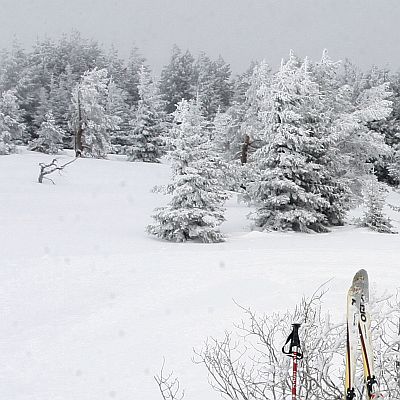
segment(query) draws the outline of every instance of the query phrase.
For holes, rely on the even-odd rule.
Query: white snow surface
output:
[[[293,308],[303,295],[310,296],[319,285],[329,280],[324,305],[337,321],[344,321],[345,297],[353,275],[360,268],[366,268],[376,292],[394,292],[399,285],[400,235],[379,234],[350,225],[335,229],[329,234],[312,234],[251,232],[247,207],[233,198],[227,202],[227,220],[222,226],[227,242],[217,244],[171,243],[158,240],[147,235],[145,229],[154,208],[166,204],[167,198],[151,191],[153,186],[167,183],[170,175],[169,166],[126,162],[123,157],[114,157],[110,160],[79,159],[68,167],[62,175],[53,175],[56,185],[47,182],[41,185],[36,182],[39,170],[38,163],[49,161],[54,157],[21,149],[19,154],[0,157],[0,303],[1,317],[0,340],[0,399],[15,400],[161,400],[153,375],[158,373],[165,357],[167,370],[173,369],[190,400],[218,400],[221,396],[209,387],[204,367],[192,362],[193,348],[199,349],[208,336],[220,337],[244,316],[236,302],[262,313]],[[400,195],[394,192],[390,196],[390,203],[400,205]],[[396,228],[400,227],[399,214],[391,212]],[[71,153],[64,152],[59,162],[71,160]]]

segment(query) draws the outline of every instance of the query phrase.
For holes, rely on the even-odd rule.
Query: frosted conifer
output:
[[[132,145],[125,151],[130,161],[158,162],[162,154],[163,138],[165,127],[165,112],[163,111],[164,103],[161,99],[157,86],[152,80],[150,74],[143,65],[139,74],[139,97],[138,108],[134,119],[130,123],[132,129],[128,139]]]
[[[63,147],[62,140],[65,134],[63,130],[56,126],[55,120],[53,115],[51,111],[46,114],[38,132],[37,131],[38,138],[32,141],[28,147],[30,150],[37,151],[49,154],[56,154]]]
[[[163,98],[166,102],[166,106],[165,109],[167,113],[173,113],[178,102],[183,99],[189,100],[195,98],[196,73],[194,63],[194,58],[188,50],[184,53],[174,44],[172,51],[171,58],[169,64],[164,67],[161,73],[160,88]]]
[[[157,209],[153,216],[155,223],[147,227],[149,233],[163,239],[180,242],[190,240],[199,240],[203,242],[219,242],[223,240],[219,228],[224,219],[223,212],[223,204],[226,197],[221,188],[217,173],[217,162],[216,155],[210,149],[210,145],[204,131],[205,120],[201,113],[200,105],[193,101],[182,100],[174,113],[174,126],[172,134],[174,150],[169,154],[172,161],[172,181],[164,188],[164,192],[172,196],[170,203],[165,207]]]
[[[21,113],[15,93],[11,89],[2,93],[0,97],[0,155],[14,153],[16,141],[22,137],[25,127],[21,120]]]
[[[263,100],[261,104],[260,112],[264,127],[262,134],[265,145],[254,153],[254,160],[258,175],[255,183],[251,185],[251,195],[258,205],[257,209],[254,215],[255,225],[263,229],[282,230],[294,230],[306,232],[327,230],[328,221],[323,211],[330,206],[329,201],[321,194],[320,185],[327,173],[324,168],[313,155],[317,151],[324,146],[324,140],[314,134],[307,124],[307,113],[311,110],[318,109],[319,94],[317,86],[311,81],[307,68],[307,60],[302,66],[294,55],[290,54],[289,60],[281,65],[280,69],[274,76],[270,84],[267,82],[260,87],[259,94]]]
[[[226,159],[230,158],[229,150],[230,152],[231,139],[230,132],[233,122],[231,115],[223,113],[219,109],[213,120],[212,133],[212,140],[216,149],[223,153]]]
[[[366,179],[363,191],[365,210],[361,225],[367,227],[372,230],[382,233],[397,233],[393,229],[390,219],[385,215],[383,210],[388,190],[386,185],[378,181],[376,175],[371,175]]]
[[[107,70],[94,68],[93,70],[87,71],[83,75],[80,83],[74,88],[72,98],[72,104],[74,112],[72,124],[72,128],[76,133],[76,152],[85,155],[100,158],[104,158],[111,149],[110,136],[110,131],[116,129],[121,119],[117,116],[110,115],[107,111],[109,86],[110,80],[107,76]]]

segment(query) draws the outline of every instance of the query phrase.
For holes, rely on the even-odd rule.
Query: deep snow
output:
[[[362,267],[368,270],[372,284],[378,292],[393,291],[399,286],[400,235],[378,234],[349,225],[327,234],[267,233],[250,231],[246,206],[233,199],[228,201],[227,221],[222,228],[228,240],[221,244],[169,243],[150,238],[144,230],[155,207],[165,204],[166,197],[151,192],[152,186],[167,183],[169,176],[169,166],[126,162],[121,156],[109,160],[80,159],[54,178],[57,185],[36,183],[40,162],[51,160],[51,156],[21,150],[21,154],[0,157],[0,295],[1,317],[0,342],[0,398],[10,400],[102,400],[113,398],[128,400],[161,400],[153,377],[159,370],[165,356],[167,369],[173,369],[186,390],[186,400],[213,400],[221,397],[209,388],[203,367],[192,363],[193,347],[199,348],[209,335],[220,336],[244,315],[232,300],[262,313],[291,308],[305,295],[311,295],[320,284],[329,280],[325,306],[339,322],[344,319],[345,295],[355,271]],[[400,205],[400,194],[392,193],[389,201]],[[392,212],[396,227],[400,227],[399,214]],[[59,160],[71,160],[66,152]]]

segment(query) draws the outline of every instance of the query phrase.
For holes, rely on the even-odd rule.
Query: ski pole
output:
[[[295,323],[291,325],[293,327],[292,331],[288,337],[285,344],[282,348],[282,352],[287,355],[293,359],[292,384],[292,400],[296,400],[297,390],[297,382],[298,364],[298,360],[302,360],[303,356],[298,331],[301,325],[300,323]],[[289,348],[286,352],[285,347],[289,342]]]

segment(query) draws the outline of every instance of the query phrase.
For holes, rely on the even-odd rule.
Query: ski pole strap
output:
[[[299,360],[303,358],[303,355],[299,338],[298,331],[301,324],[295,323],[291,325],[293,326],[293,328],[284,345],[282,348],[282,352],[287,355],[292,357],[296,357]],[[287,350],[285,349],[288,344],[289,344],[289,349]]]

